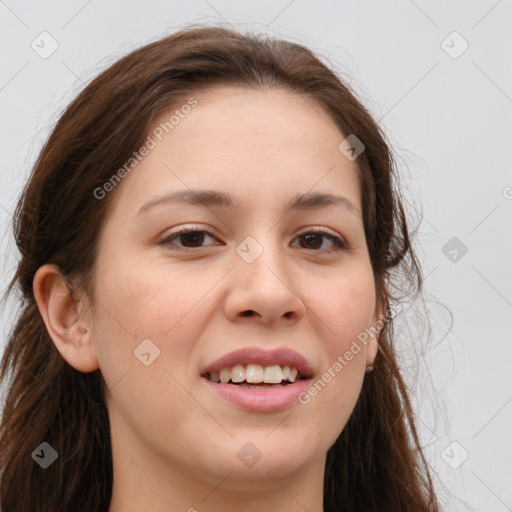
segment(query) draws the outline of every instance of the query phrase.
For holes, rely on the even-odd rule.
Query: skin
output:
[[[34,279],[35,298],[54,344],[71,366],[85,373],[100,368],[105,384],[112,433],[114,482],[110,512],[229,511],[322,511],[325,454],[347,423],[361,390],[366,366],[373,363],[379,345],[373,337],[306,406],[298,403],[278,412],[251,412],[221,399],[205,385],[199,370],[223,355],[245,346],[293,348],[311,362],[317,379],[345,353],[359,334],[379,320],[372,269],[365,240],[362,216],[341,205],[286,213],[283,206],[296,193],[321,192],[342,194],[361,212],[357,167],[337,149],[345,138],[319,106],[296,94],[280,90],[256,91],[224,86],[193,95],[199,103],[117,187],[101,230],[98,255],[91,284],[92,296],[72,297],[54,265],[40,267]],[[218,189],[241,201],[237,209],[166,202],[138,213],[141,206],[156,196],[187,189]],[[162,352],[149,366],[143,365],[133,352],[144,339],[150,339]],[[263,248],[263,254],[249,264],[234,250],[249,235]],[[162,244],[163,238],[183,227],[213,232],[200,242],[190,236]],[[261,459],[251,467],[244,466],[236,454],[250,441],[261,452]],[[348,249],[339,250],[327,236],[307,241],[302,235],[313,232],[320,227],[347,242]],[[156,119],[155,126],[168,119],[173,109]]]

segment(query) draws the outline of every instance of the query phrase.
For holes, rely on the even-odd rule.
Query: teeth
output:
[[[248,383],[259,383],[263,382],[263,368],[261,365],[253,364],[248,364],[247,367],[245,379]],[[232,374],[233,376],[233,369]]]
[[[231,368],[223,368],[218,372],[212,372],[206,376],[212,381],[217,382],[226,383],[230,382],[239,384],[244,383],[257,384],[279,384],[283,381],[294,383],[300,376],[297,369],[286,366],[275,365],[263,367],[257,364],[249,364],[245,367],[242,365],[236,365]],[[264,386],[248,386],[244,384],[242,387],[259,388]]]
[[[283,372],[278,364],[273,366],[265,367],[263,379],[265,383],[280,383],[283,379]]]
[[[246,372],[243,366],[241,365],[235,365],[231,370],[231,381],[234,383],[239,383],[243,382],[246,378]]]
[[[220,372],[220,379],[221,383],[228,383],[231,378],[231,373],[230,369],[226,368],[222,368]],[[211,374],[210,377],[211,379]]]

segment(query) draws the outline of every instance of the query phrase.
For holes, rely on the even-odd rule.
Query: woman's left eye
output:
[[[347,249],[347,246],[341,238],[337,236],[331,234],[320,230],[321,231],[311,231],[300,234],[297,238],[303,238],[307,244],[311,244],[313,246],[305,246],[302,248],[311,249],[318,249],[318,242],[322,239],[328,239],[335,245],[329,249],[322,249],[328,251],[335,251]],[[322,246],[324,242],[320,242],[320,246]]]
[[[341,238],[321,230],[316,230],[303,233],[297,236],[298,239],[303,239],[305,243],[301,244],[302,248],[314,250],[334,251],[346,249],[348,248]],[[205,236],[215,238],[213,234],[206,230],[184,229],[174,233],[172,233],[160,242],[161,245],[174,246],[181,250],[191,250],[197,248],[203,247]],[[322,248],[325,239],[330,240],[334,247],[328,248]],[[178,246],[174,242],[177,238],[182,245]]]

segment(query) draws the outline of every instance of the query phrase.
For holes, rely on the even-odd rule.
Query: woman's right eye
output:
[[[188,229],[183,229],[166,236],[160,243],[161,245],[178,247],[179,250],[185,250],[203,247],[202,243],[204,243],[205,235],[214,238],[213,234],[206,230]],[[179,246],[173,241],[179,238],[179,242],[183,244],[191,244],[189,245]]]

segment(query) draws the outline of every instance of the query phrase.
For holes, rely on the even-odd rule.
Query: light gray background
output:
[[[511,337],[508,323],[512,317],[512,278],[509,270],[512,259],[512,155],[510,148],[512,109],[512,0],[466,1],[314,1],[298,0],[233,2],[228,0],[160,1],[46,1],[0,0],[0,141],[0,210],[2,279],[0,289],[4,289],[17,260],[9,225],[17,197],[38,152],[61,111],[90,78],[129,50],[194,22],[222,23],[263,32],[300,42],[316,51],[339,72],[347,73],[349,83],[382,125],[397,153],[412,220],[422,220],[415,242],[423,263],[431,332],[419,313],[415,320],[410,312],[402,313],[401,354],[418,412],[418,427],[437,481],[447,488],[442,495],[446,511],[512,511],[512,444],[510,436],[512,420]],[[42,40],[45,30],[59,43],[56,51],[45,60],[30,47],[32,42],[49,49],[49,39]],[[8,308],[3,314],[1,338],[2,348],[12,321],[13,311]],[[457,236],[456,246],[442,247]],[[468,248],[462,256],[460,242]],[[465,41],[470,45],[460,56]]]

